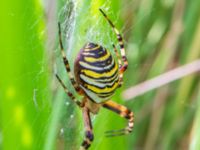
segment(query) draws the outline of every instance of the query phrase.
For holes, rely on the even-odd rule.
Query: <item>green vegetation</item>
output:
[[[75,150],[79,148],[84,136],[82,113],[64,92],[62,88],[55,78],[54,72],[58,73],[65,82],[69,90],[73,92],[77,98],[82,99],[77,94],[70,83],[63,64],[58,43],[57,22],[61,22],[63,42],[72,70],[74,60],[81,47],[88,41],[96,42],[108,48],[113,53],[112,43],[117,44],[116,37],[109,25],[99,11],[100,6],[103,9],[123,35],[129,64],[128,70],[124,73],[124,85],[118,90],[112,99],[121,104],[125,105],[135,113],[135,124],[133,133],[129,135],[110,138],[106,138],[104,132],[108,130],[119,129],[126,125],[126,120],[111,112],[102,108],[97,116],[92,117],[95,138],[90,150],[108,150],[112,149],[123,150],[143,149],[148,150],[174,150],[181,149],[199,150],[200,146],[200,87],[199,72],[190,75],[136,97],[128,98],[122,95],[127,89],[164,73],[170,70],[200,59],[200,0],[189,1],[176,0],[143,0],[139,1],[101,0],[94,1],[89,0],[44,1],[44,6],[37,1],[31,1],[19,0],[15,1],[7,0],[0,5],[0,64],[1,68],[0,81],[0,150],[26,149],[59,150],[64,149]]]
[[[0,147],[7,150],[16,149],[40,149],[46,138],[46,131],[48,124],[49,115],[51,112],[50,106],[51,98],[51,94],[48,94],[50,89],[48,68],[47,67],[47,59],[44,47],[45,38],[43,32],[45,25],[40,4],[32,1],[20,0],[22,1],[3,1],[0,7],[0,17],[1,21],[0,28],[0,42],[1,40],[0,49],[0,62],[1,66],[0,83],[0,137]]]

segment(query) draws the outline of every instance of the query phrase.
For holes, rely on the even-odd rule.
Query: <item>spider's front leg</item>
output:
[[[131,132],[132,132],[132,131],[134,124],[134,116],[133,112],[126,108],[125,106],[121,105],[118,104],[110,100],[106,102],[103,104],[103,108],[104,107],[118,114],[122,117],[127,119],[128,120],[128,124],[127,127],[119,130],[114,130],[108,131],[106,132],[106,136],[110,137],[111,136],[117,136],[127,134]]]
[[[84,122],[85,134],[85,139],[84,139],[80,148],[80,150],[87,150],[90,146],[94,138],[92,130],[92,126],[91,122],[90,113],[89,109],[87,107],[83,107],[82,109]]]
[[[59,37],[59,42],[62,56],[65,67],[68,74],[71,82],[76,91],[80,94],[82,94],[82,90],[78,84],[76,82],[72,74],[69,64],[69,62],[65,54],[63,45],[62,40],[61,27],[60,23],[58,23]]]
[[[82,90],[78,84],[76,82],[71,72],[70,65],[69,67],[69,62],[65,54],[63,45],[62,40],[61,27],[59,22],[58,24],[59,36],[59,40],[61,52],[64,64],[67,72],[69,76],[71,82],[75,90],[80,94],[82,94],[83,91]],[[84,104],[78,101],[73,94],[69,91],[68,90],[64,83],[63,82],[57,74],[56,73],[56,77],[62,86],[65,92],[79,107],[83,107]]]
[[[126,70],[128,66],[128,63],[127,58],[125,52],[124,44],[123,39],[120,33],[113,23],[112,22],[104,12],[101,8],[99,9],[100,11],[108,22],[113,29],[113,30],[115,33],[117,37],[118,42],[120,47],[120,51],[123,63],[122,65],[121,62],[119,55],[118,57],[118,61],[120,66],[120,73],[119,82],[121,86],[123,83],[123,74]],[[118,54],[116,47],[113,45],[116,55],[118,55],[117,52]]]

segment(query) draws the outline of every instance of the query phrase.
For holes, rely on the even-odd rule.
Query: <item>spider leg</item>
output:
[[[122,66],[122,63],[120,57],[120,56],[115,45],[114,44],[112,45],[113,47],[118,60],[119,68],[123,67]],[[120,73],[119,76],[119,88],[123,83],[123,74]]]
[[[69,62],[65,54],[63,46],[62,39],[61,28],[60,23],[58,23],[59,35],[59,40],[61,52],[64,64],[65,64],[65,67],[68,74],[71,82],[76,91],[80,94],[82,93],[82,91],[78,84],[76,82],[71,72],[70,65],[69,67]]]
[[[66,94],[80,107],[83,107],[83,104],[75,98],[75,96],[70,92],[69,92],[67,88],[63,82],[57,74],[56,73],[56,77],[62,86]]]
[[[103,104],[103,108],[104,107],[118,114],[122,117],[128,120],[128,124],[126,128],[121,129],[117,130],[106,131],[106,135],[107,137],[118,136],[127,134],[131,132],[132,132],[132,131],[134,124],[134,116],[133,112],[128,109],[125,106],[121,105],[120,105],[110,100],[106,102]]]
[[[115,45],[113,43],[112,45],[113,47],[118,60],[119,68],[121,68],[122,64],[120,57],[120,56]]]
[[[89,109],[87,107],[83,107],[82,109],[84,122],[85,132],[85,139],[84,139],[80,148],[80,150],[87,150],[90,146],[94,138],[92,130],[92,125],[90,116],[89,112],[90,113]]]
[[[128,66],[128,62],[125,54],[125,50],[122,36],[121,35],[118,30],[111,21],[108,17],[103,11],[102,9],[99,9],[100,11],[108,22],[113,29],[116,35],[117,35],[117,39],[120,46],[120,50],[123,62],[123,64],[121,68],[120,69],[120,81],[122,81],[123,75],[123,74],[126,70]]]

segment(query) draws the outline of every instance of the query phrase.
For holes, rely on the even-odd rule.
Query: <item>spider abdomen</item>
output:
[[[76,79],[87,95],[90,99],[97,103],[100,103],[110,99],[110,98],[114,93],[118,86],[119,82],[119,69],[118,65],[113,57],[109,51],[101,46],[93,43],[87,43],[80,51],[77,58],[75,62],[75,67],[74,65]]]

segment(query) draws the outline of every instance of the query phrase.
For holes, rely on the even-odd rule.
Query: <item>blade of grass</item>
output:
[[[199,118],[200,114],[200,85],[199,87],[199,91],[197,99],[198,103],[197,101],[197,107],[198,105],[197,110],[195,115],[195,119],[192,127],[192,133],[190,137],[190,145],[189,149],[192,150],[199,150],[200,148],[200,142],[199,144],[200,138],[200,128],[199,130],[200,122],[200,116]]]
[[[0,7],[0,19],[2,22],[0,25],[0,39],[1,43],[0,48],[0,63],[2,71],[0,75],[0,103],[2,140],[2,149],[6,150],[17,149],[23,150],[24,149],[40,149],[43,145],[45,140],[46,134],[47,118],[48,120],[50,108],[49,103],[51,97],[51,93],[47,93],[49,84],[47,62],[44,49],[44,36],[43,32],[44,28],[44,20],[40,3],[37,1],[28,1],[24,0],[12,1],[2,1]]]

